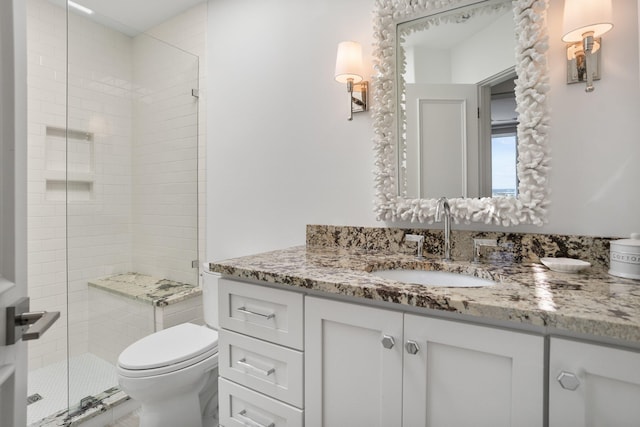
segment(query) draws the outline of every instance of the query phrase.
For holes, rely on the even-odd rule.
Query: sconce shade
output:
[[[612,11],[611,0],[565,0],[563,26],[563,34],[562,41],[569,43],[582,41],[585,33],[592,32],[594,38],[598,37],[607,32],[613,28],[612,19]]]
[[[335,80],[341,83],[347,83],[348,79],[352,79],[354,84],[363,81],[362,72],[362,49],[359,43],[351,41],[346,41],[339,43],[338,48],[335,71]]]

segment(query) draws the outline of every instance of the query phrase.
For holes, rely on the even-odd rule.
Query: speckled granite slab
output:
[[[472,255],[473,238],[496,239],[499,247],[487,249],[489,258],[518,262],[538,262],[541,257],[564,257],[581,259],[601,268],[607,269],[609,265],[609,243],[613,238],[583,236],[522,233],[464,231],[455,229],[451,231],[452,258],[456,260],[470,260]],[[377,251],[389,251],[395,253],[416,253],[416,243],[405,241],[404,236],[409,233],[425,236],[424,251],[435,256],[442,253],[443,243],[443,232],[441,228],[433,229],[411,229],[319,225],[308,225],[306,232],[306,246],[319,247],[338,247],[347,249],[352,248]]]
[[[273,283],[279,283],[300,289],[312,289],[330,294],[348,296],[414,307],[446,311],[501,321],[514,322],[578,334],[585,334],[629,343],[635,347],[640,344],[640,281],[624,279],[608,275],[604,269],[595,266],[582,273],[574,274],[552,272],[538,262],[490,262],[477,266],[467,260],[442,263],[437,258],[420,261],[411,254],[357,248],[346,249],[333,246],[309,245],[211,263],[209,269],[224,275]],[[388,268],[404,268],[451,271],[492,279],[498,282],[496,286],[479,288],[431,287],[401,283],[376,277],[368,272]]]
[[[166,279],[162,279],[138,273],[125,273],[99,279],[95,279],[88,282],[89,286],[133,299],[156,306],[165,306],[176,303],[183,300],[201,295],[201,288],[188,284],[174,281]]]
[[[29,427],[75,427],[88,424],[94,418],[110,409],[130,400],[130,397],[116,387],[104,392],[97,396],[95,402],[84,409],[78,409],[70,415],[67,409],[62,410],[46,418],[35,423],[30,424]]]

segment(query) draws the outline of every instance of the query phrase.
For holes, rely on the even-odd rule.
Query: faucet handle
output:
[[[417,257],[421,259],[424,258],[422,254],[424,241],[424,236],[420,235],[410,234],[406,234],[405,236],[405,240],[409,242],[417,242]]]
[[[483,247],[498,247],[497,239],[477,239],[473,238],[473,263],[480,263],[481,249]]]

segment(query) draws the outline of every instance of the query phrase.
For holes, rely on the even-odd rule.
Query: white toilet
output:
[[[218,275],[211,273],[205,268],[203,276],[203,307],[206,326],[187,323],[159,331],[143,338],[132,344],[121,353],[118,359],[117,369],[118,381],[122,390],[141,404],[140,427],[212,427],[217,425],[217,388],[218,344],[217,287]]]

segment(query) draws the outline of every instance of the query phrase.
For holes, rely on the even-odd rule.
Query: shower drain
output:
[[[34,403],[43,399],[43,397],[37,393],[36,393],[27,397],[27,405]]]

